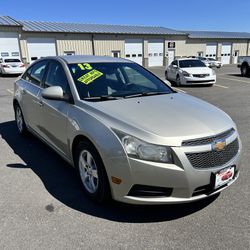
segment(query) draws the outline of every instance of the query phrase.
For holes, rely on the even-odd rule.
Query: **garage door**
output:
[[[217,44],[215,43],[210,43],[206,44],[206,57],[212,58],[216,59],[217,49]]]
[[[0,57],[20,57],[20,52],[18,39],[18,35],[17,33],[7,32],[0,32]]]
[[[148,45],[148,53],[149,63],[149,67],[156,66],[163,66],[163,51],[164,47],[163,40],[158,40],[159,39],[155,40],[149,40]]]
[[[143,43],[142,39],[126,39],[125,42],[125,55],[126,59],[132,60],[133,61],[141,65],[143,64]]]
[[[55,39],[47,38],[28,38],[27,41],[28,50],[29,58],[29,62],[31,63],[36,60],[42,57],[51,56],[55,56],[56,54]]]
[[[231,43],[224,43],[222,44],[221,55],[221,62],[224,64],[230,64],[231,52]]]

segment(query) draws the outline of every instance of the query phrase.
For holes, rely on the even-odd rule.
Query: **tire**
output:
[[[181,76],[177,75],[176,80],[176,86],[180,87],[181,86],[181,82],[180,77]]]
[[[249,69],[248,65],[245,65],[241,66],[241,73],[242,77],[247,77],[248,75]]]
[[[206,86],[211,87],[213,86],[213,84],[209,84]]]
[[[22,111],[19,105],[17,104],[15,104],[14,108],[15,114],[15,118],[16,124],[19,134],[23,136],[26,135],[27,135],[28,131],[27,128],[23,115]]]
[[[81,141],[78,145],[76,149],[75,156],[75,163],[82,186],[85,193],[90,199],[96,202],[101,203],[105,202],[105,201],[109,200],[110,196],[110,188],[108,179],[103,162],[99,154],[95,148],[90,142],[86,141]]]
[[[165,73],[165,79],[168,80],[168,74],[166,70]]]

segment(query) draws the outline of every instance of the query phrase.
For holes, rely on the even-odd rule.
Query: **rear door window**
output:
[[[43,78],[48,61],[46,60],[42,61],[41,61],[35,64],[27,70],[25,74],[23,75],[23,79],[32,83],[36,85],[40,86]]]

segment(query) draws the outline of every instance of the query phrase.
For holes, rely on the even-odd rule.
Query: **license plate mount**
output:
[[[225,168],[215,173],[215,178],[214,189],[217,189],[231,181],[234,177],[235,173],[235,166],[232,166]]]

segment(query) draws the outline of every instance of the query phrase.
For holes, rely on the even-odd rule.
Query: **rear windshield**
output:
[[[18,59],[5,59],[5,61],[4,59],[5,63],[9,63],[18,62],[22,62]]]
[[[163,82],[158,78],[142,67],[134,63],[114,63],[105,62],[101,63],[87,63],[69,64],[69,68],[71,72],[73,78],[80,97],[82,99],[93,97],[107,96],[112,97],[123,97],[130,96],[136,94],[149,93],[167,93],[165,94],[173,93],[172,89]]]
[[[206,67],[206,66],[202,61],[198,60],[180,60],[179,63],[179,67],[182,68],[197,67]]]

